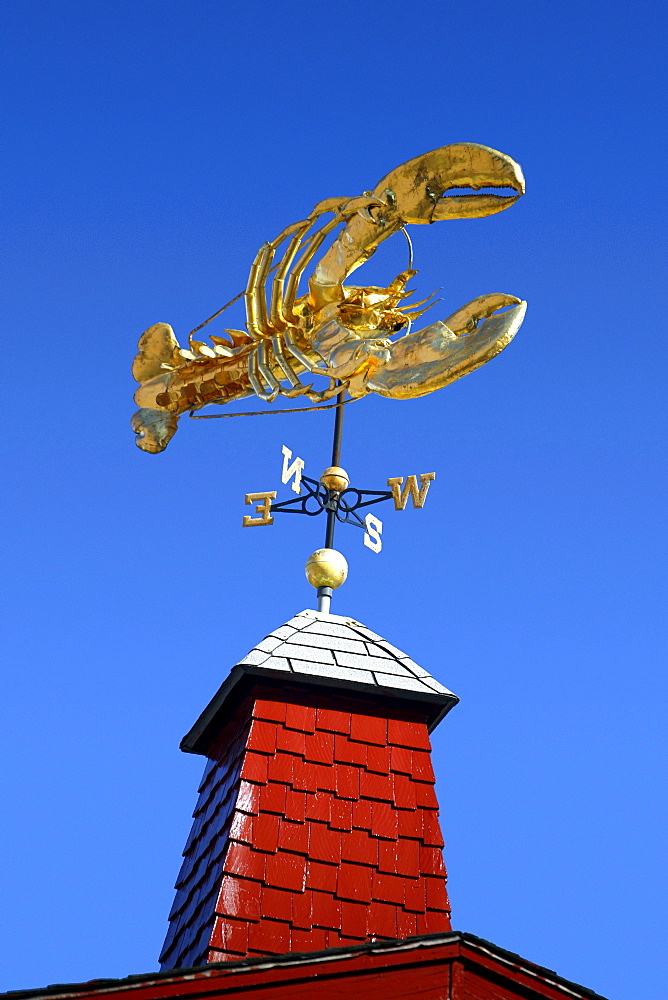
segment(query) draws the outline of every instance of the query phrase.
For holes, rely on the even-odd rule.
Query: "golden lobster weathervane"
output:
[[[284,229],[273,241],[263,244],[252,264],[245,293],[246,331],[226,330],[228,337],[210,336],[211,346],[189,337],[188,349],[181,349],[170,326],[160,322],[143,333],[133,365],[133,375],[140,384],[134,398],[140,408],[131,419],[138,447],[153,454],[164,450],[176,430],[179,417],[213,403],[222,404],[255,394],[270,403],[280,394],[321,403],[345,391],[354,399],[372,392],[395,399],[415,398],[437,390],[483,365],[507,346],[523,322],[527,303],[503,292],[481,295],[443,320],[411,333],[411,321],[422,312],[400,303],[411,294],[405,286],[417,272],[410,267],[385,287],[356,287],[344,284],[349,274],[369,259],[381,242],[409,225],[488,216],[510,207],[526,190],[520,166],[508,156],[478,143],[457,143],[426,153],[394,169],[371,191],[354,198],[331,198],[318,203],[307,218]],[[342,226],[311,275],[307,294],[298,297],[299,280],[327,237]],[[305,373],[326,376],[328,386],[319,392],[299,377]],[[514,194],[475,193],[487,188],[510,188]],[[284,240],[288,244],[276,267],[274,255]],[[405,333],[393,342],[392,334]]]

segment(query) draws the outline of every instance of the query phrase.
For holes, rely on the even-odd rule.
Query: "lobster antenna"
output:
[[[209,414],[197,414],[191,411],[189,413],[189,418],[194,420],[209,419],[227,419],[239,417],[271,416],[310,412],[314,412],[320,410],[327,410],[351,403],[362,397],[353,397],[340,401],[340,395],[335,403],[305,407],[274,410],[252,411],[246,411],[237,413]]]
[[[402,231],[405,237],[408,244],[409,257],[407,270],[412,270],[413,266],[413,247],[411,239],[405,227],[401,227],[401,231]]]

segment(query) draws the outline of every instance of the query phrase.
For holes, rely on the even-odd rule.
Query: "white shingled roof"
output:
[[[267,635],[237,664],[191,730],[181,743],[181,748],[189,752],[205,753],[210,736],[220,725],[243,678],[264,677],[280,683],[287,682],[343,689],[430,705],[429,726],[431,731],[459,699],[404,653],[353,618],[304,610]]]
[[[404,653],[362,624],[351,618],[305,610],[271,633],[254,647],[238,664],[285,672],[298,677],[318,677],[397,691],[411,691],[431,694],[435,693],[455,698],[453,694]]]

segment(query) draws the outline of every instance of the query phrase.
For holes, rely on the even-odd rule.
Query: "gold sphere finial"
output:
[[[348,565],[344,556],[335,549],[323,548],[315,551],[306,562],[305,571],[308,582],[315,588],[326,587],[336,589],[345,582],[348,572]]]
[[[329,490],[339,493],[346,489],[349,485],[350,480],[346,471],[342,468],[333,466],[326,469],[322,474],[319,481]]]

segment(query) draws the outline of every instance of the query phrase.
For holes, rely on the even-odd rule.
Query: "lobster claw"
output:
[[[484,217],[504,210],[514,204],[525,191],[525,183],[521,167],[509,156],[484,145],[473,143],[456,143],[428,152],[397,167],[382,179],[373,191],[373,195],[385,199],[407,224],[427,224],[452,218],[463,219]],[[447,195],[450,191],[468,189],[473,192],[489,187],[509,189],[517,193],[510,195],[490,193]]]
[[[526,310],[526,302],[509,295],[495,293],[479,297],[453,314],[447,322],[437,322],[422,330],[407,335],[392,344],[390,361],[376,370],[366,383],[366,390],[375,392],[382,396],[397,399],[417,398],[435,391],[473,371],[500,353],[511,341],[522,324]]]
[[[503,293],[489,293],[477,297],[473,300],[453,313],[442,322],[458,337],[476,330],[481,320],[490,317],[499,310],[509,306],[516,306],[521,304],[522,300],[514,296]]]
[[[511,157],[484,145],[473,143],[456,143],[436,149],[406,162],[388,173],[376,186],[368,197],[380,199],[385,208],[373,210],[372,222],[358,214],[351,219],[317,265],[309,282],[310,299],[314,312],[330,303],[341,301],[343,283],[354,270],[368,260],[382,242],[408,224],[427,224],[448,219],[466,219],[483,217],[503,211],[513,205],[526,190],[521,168]],[[507,189],[513,193],[473,193],[485,188]],[[471,193],[461,194],[462,188]]]

